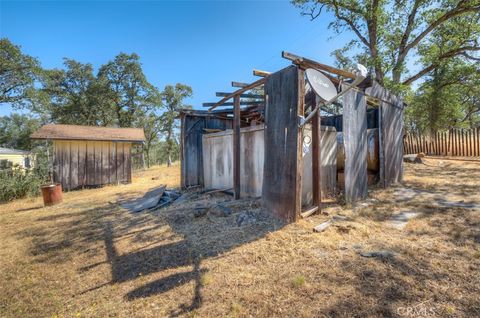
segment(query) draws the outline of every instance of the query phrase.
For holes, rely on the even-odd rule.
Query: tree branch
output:
[[[480,4],[475,6],[465,7],[461,7],[457,6],[457,8],[451,11],[447,12],[439,18],[431,23],[426,29],[422,32],[410,43],[405,47],[405,54],[414,47],[433,30],[438,26],[450,19],[457,16],[470,12],[475,12],[480,10]],[[462,0],[459,4],[464,2]]]
[[[354,32],[364,45],[366,45],[371,50],[371,46],[369,42],[361,33],[355,25],[352,20],[342,15],[341,15],[339,6],[337,2],[333,1],[334,10],[337,17],[339,19],[347,23],[352,30]]]
[[[413,76],[412,76],[403,82],[404,85],[408,85],[417,80],[423,76],[436,68],[440,63],[440,61],[449,58],[465,53],[467,51],[480,51],[480,47],[472,46],[468,46],[464,47],[461,47],[450,51],[443,54],[439,56],[436,63],[433,63],[419,72]]]

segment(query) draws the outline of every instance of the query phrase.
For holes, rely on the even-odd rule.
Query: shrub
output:
[[[26,170],[17,168],[17,169],[0,170],[0,202],[6,202],[29,196],[37,196],[40,192],[40,186],[49,180],[43,169],[38,169]]]

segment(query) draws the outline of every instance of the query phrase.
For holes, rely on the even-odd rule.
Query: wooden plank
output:
[[[125,165],[125,171],[126,181],[127,183],[131,183],[132,181],[132,163],[131,152],[132,144],[130,143],[124,143],[124,147]]]
[[[480,156],[480,147],[479,132],[480,132],[478,128],[475,128],[474,133],[474,142],[476,149],[475,157],[476,156]]]
[[[65,191],[69,191],[71,189],[70,182],[71,161],[70,158],[70,141],[62,141],[62,154],[63,152],[62,158],[63,156],[62,163],[63,167],[62,168],[62,187]]]
[[[228,100],[234,97],[235,95],[243,93],[246,91],[254,88],[261,85],[261,84],[265,84],[266,80],[269,77],[264,77],[250,84],[223,98],[209,109],[210,111],[217,107],[222,105],[223,104]]]
[[[312,119],[312,194],[313,200],[312,204],[315,206],[320,207],[322,199],[322,192],[321,185],[322,181],[321,166],[321,148],[320,144],[321,138],[321,121],[320,112],[317,112]]]
[[[469,129],[468,132],[468,140],[469,152],[469,156],[473,156],[472,138],[472,129]]]
[[[213,103],[207,102],[206,103],[202,103],[202,106],[205,107],[209,107],[216,106],[214,107],[221,106],[234,106],[234,103],[232,102],[225,102],[220,105],[216,105],[219,103],[211,102]],[[241,102],[240,100],[240,105],[264,105],[265,103],[265,101],[264,100],[256,101],[248,101],[242,100]]]
[[[255,76],[264,77],[268,76],[272,73],[271,72],[260,70],[254,69],[253,71],[253,75]]]
[[[70,144],[71,144],[70,151],[71,164],[70,171],[70,188],[73,189],[77,189],[79,186],[79,178],[78,180],[79,172],[79,155],[80,141],[71,141]]]
[[[81,188],[85,187],[86,183],[86,168],[87,142],[85,141],[79,141],[78,152],[78,186]]]
[[[87,168],[87,185],[92,187],[95,183],[95,158],[94,151],[95,153],[94,146],[94,142],[90,141],[87,141],[87,158],[86,162]]]
[[[354,90],[351,90],[344,95],[343,102],[343,128],[345,159],[345,196],[346,202],[351,203],[363,199],[367,196],[368,185],[367,181],[367,152],[368,148],[367,139],[366,100],[364,95]],[[342,85],[342,90],[346,89],[347,85]]]
[[[320,153],[321,169],[321,199],[334,198],[336,194],[337,182],[337,133],[335,127],[331,126],[322,126],[320,146],[321,154]]]
[[[404,110],[403,101],[399,98],[391,94],[377,83],[375,81],[372,88],[372,96],[381,96],[380,110],[379,149],[380,169],[381,173],[380,176],[382,185],[386,187],[393,183],[401,182],[403,177],[403,149],[402,145],[403,133],[403,114]]]
[[[59,141],[55,140],[53,142],[53,173],[52,177],[54,182],[60,182],[60,169],[61,163],[60,165],[61,159],[59,155],[58,145]]]
[[[267,97],[265,131],[265,145],[264,176],[262,191],[262,199],[266,210],[287,222],[294,222],[299,218],[301,210],[301,163],[298,159],[302,154],[301,132],[298,128],[298,115],[303,109],[303,95],[300,91],[305,89],[301,84],[302,80],[299,69],[293,65],[270,75],[267,79],[265,85],[265,93]]]
[[[185,183],[185,176],[186,178],[185,169],[186,164],[185,161],[185,128],[186,130],[185,123],[185,114],[181,112],[180,117],[180,170],[181,188],[184,189],[186,188]]]
[[[355,75],[353,73],[323,64],[310,59],[306,58],[284,51],[282,53],[282,57],[290,60],[294,63],[305,69],[306,68],[312,68],[326,71],[330,73],[342,76],[351,79],[355,79]]]
[[[249,85],[249,83],[240,82],[232,81],[231,84],[232,87],[236,87],[243,88]]]
[[[101,179],[102,175],[102,149],[101,142],[99,141],[93,141],[95,158],[94,161],[94,169],[95,173],[94,184],[97,185],[101,185],[102,183]]]
[[[312,215],[318,211],[319,210],[319,206],[315,206],[305,211],[301,212],[301,216],[302,218],[306,218]]]
[[[233,175],[234,193],[234,197],[237,201],[240,197],[240,138],[240,125],[241,127],[240,119],[241,121],[240,114],[240,98],[238,94],[234,98],[234,109],[233,132]]]
[[[117,143],[115,142],[111,142],[110,145],[110,155],[109,159],[110,163],[110,175],[109,182],[112,184],[116,184],[118,183],[117,172],[117,162],[116,157]]]
[[[102,155],[101,164],[102,169],[101,170],[101,184],[104,185],[109,183],[110,170],[109,149],[109,142],[107,141],[103,141],[102,143],[101,141],[101,146],[102,152],[101,150]]]
[[[123,183],[127,180],[124,174],[124,150],[123,143],[119,142],[115,145],[117,145],[116,159],[117,171],[117,182],[119,183]]]
[[[264,99],[265,96],[261,94],[257,94],[245,93],[244,94],[240,94],[240,97],[243,98],[261,99]],[[221,92],[216,92],[216,96],[219,97],[224,97],[229,95],[233,93]]]

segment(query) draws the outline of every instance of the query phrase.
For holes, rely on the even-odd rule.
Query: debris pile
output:
[[[180,197],[180,193],[174,190],[167,190],[165,184],[159,187],[151,190],[146,193],[143,197],[136,199],[132,201],[126,202],[121,205],[124,208],[129,210],[134,213],[135,213],[147,210],[153,210],[167,206],[172,203]]]

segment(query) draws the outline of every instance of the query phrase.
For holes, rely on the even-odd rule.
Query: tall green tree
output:
[[[160,116],[152,112],[140,118],[140,126],[143,127],[145,135],[144,151],[145,159],[148,168],[153,162],[151,157],[152,149],[156,143],[158,143],[162,129],[162,122]]]
[[[90,64],[85,64],[69,59],[64,59],[64,69],[59,69],[47,70],[43,72],[42,81],[42,86],[39,90],[39,96],[46,96],[46,98],[40,99],[39,102],[34,104],[36,112],[47,113],[49,116],[49,120],[56,123],[98,126],[105,126],[113,124],[114,120],[113,105],[107,97],[110,93],[107,85],[98,81],[93,72],[93,66]],[[43,104],[43,108],[39,108],[37,104]]]
[[[464,17],[478,22],[478,13],[480,9],[480,0],[292,0],[294,4],[301,8],[303,14],[315,19],[322,15],[324,11],[332,12],[335,18],[329,26],[338,34],[346,30],[351,31],[354,36],[354,40],[348,44],[344,51],[340,50],[335,53],[339,54],[344,53],[357,54],[357,58],[368,65],[373,71],[377,81],[395,88],[399,88],[403,85],[409,85],[434,69],[439,63],[432,66],[428,65],[412,74],[407,74],[407,63],[411,57],[417,53],[420,45],[431,37],[432,33],[447,22],[458,17]],[[459,55],[479,51],[478,38],[466,38],[458,43],[458,45],[438,56],[439,60],[444,61]],[[463,28],[461,24],[456,28]]]
[[[34,84],[40,69],[39,62],[34,58],[22,53],[20,47],[13,44],[6,38],[0,38],[0,104],[4,103],[8,103],[15,107],[21,107],[26,105],[35,90]]]
[[[13,113],[12,115],[0,117],[0,146],[2,147],[26,150],[32,150],[34,143],[30,138],[30,134],[31,134],[40,128],[40,121],[32,116]]]
[[[178,144],[174,134],[175,130],[178,126],[175,119],[178,118],[179,112],[182,109],[191,108],[191,106],[184,103],[185,99],[192,96],[193,92],[191,87],[181,83],[177,83],[175,86],[167,85],[162,92],[162,97],[163,103],[166,109],[160,118],[162,123],[162,131],[165,135],[166,147],[167,157],[168,155],[167,165],[171,167],[173,153]]]
[[[153,85],[149,83],[142,69],[139,56],[135,53],[131,54],[119,53],[114,60],[109,62],[101,67],[98,74],[98,80],[109,88],[109,98],[112,103],[116,121],[119,127],[131,127],[136,125],[137,119],[143,117],[147,112],[153,108],[160,107],[161,100],[159,91]]]

